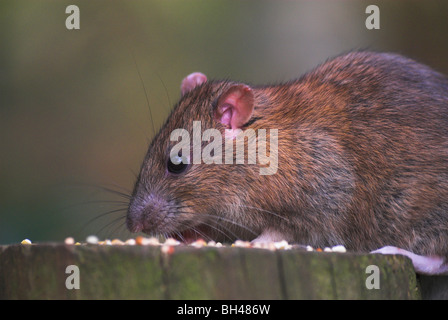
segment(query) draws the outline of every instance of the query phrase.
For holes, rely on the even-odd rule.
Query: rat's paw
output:
[[[275,230],[269,229],[267,229],[263,231],[261,235],[260,235],[251,242],[254,243],[261,243],[274,242],[278,242],[284,240],[288,240],[286,236],[282,233]]]
[[[411,259],[414,266],[414,268],[417,273],[433,275],[440,274],[448,274],[448,265],[442,257],[436,256],[424,256],[418,255],[406,250],[399,248],[391,246],[386,246],[372,252],[370,253],[390,254],[394,254],[405,255]]]

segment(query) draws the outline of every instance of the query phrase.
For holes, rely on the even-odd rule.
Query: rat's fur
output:
[[[186,238],[193,236],[227,240],[282,237],[290,241],[320,247],[341,244],[352,250],[369,251],[388,245],[400,247],[418,254],[448,256],[448,81],[446,77],[417,62],[398,55],[366,52],[353,52],[329,60],[297,80],[277,85],[253,87],[254,107],[252,117],[242,129],[278,129],[278,172],[273,175],[259,175],[258,165],[201,165],[191,164],[184,173],[173,175],[166,170],[169,152],[175,142],[170,142],[170,133],[177,128],[187,129],[191,135],[193,121],[201,121],[202,129],[217,128],[224,134],[225,127],[214,116],[219,98],[235,83],[230,81],[207,81],[185,92],[165,124],[152,142],[143,163],[128,211],[127,222],[131,231],[142,231]]]

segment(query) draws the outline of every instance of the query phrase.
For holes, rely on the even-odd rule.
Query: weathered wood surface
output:
[[[259,249],[227,247],[217,248],[176,246],[171,254],[163,253],[160,247],[142,246],[101,246],[97,245],[69,246],[62,244],[37,244],[0,246],[0,299],[420,299],[420,293],[411,261],[405,257],[347,253],[306,252],[298,250],[285,250],[271,251]],[[66,278],[71,275],[65,273],[67,265],[77,265],[80,273],[80,289],[66,289]],[[366,280],[371,274],[365,271],[369,265],[378,266],[380,273],[380,289],[370,289],[366,288]]]

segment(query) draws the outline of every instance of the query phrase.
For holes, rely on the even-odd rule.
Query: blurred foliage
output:
[[[374,1],[380,8],[381,30],[367,30],[364,24],[366,18],[365,9],[371,1],[274,1],[184,0],[158,1],[138,0],[120,1],[102,0],[64,1],[2,0],[0,8],[0,243],[20,242],[24,237],[37,241],[59,241],[70,235],[82,241],[90,232],[103,237],[128,237],[124,224],[126,200],[115,193],[106,191],[103,186],[129,194],[152,134],[147,98],[157,131],[178,98],[181,79],[192,71],[202,71],[212,78],[229,78],[255,84],[269,83],[295,78],[330,57],[352,49],[362,48],[403,53],[448,75],[448,1]],[[81,30],[67,30],[65,26],[65,7],[74,3],[80,8]]]

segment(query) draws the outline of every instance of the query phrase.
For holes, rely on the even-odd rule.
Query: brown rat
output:
[[[395,54],[363,52],[352,52],[327,61],[299,79],[277,85],[255,86],[229,81],[211,81],[200,73],[191,74],[181,83],[182,96],[166,122],[151,144],[142,166],[127,213],[127,225],[130,230],[176,237],[186,241],[196,238],[231,241],[238,238],[258,241],[283,239],[293,242],[321,247],[341,244],[354,251],[370,251],[386,246],[399,247],[420,255],[448,257],[448,81],[446,77],[417,62]],[[260,175],[260,164],[193,164],[192,154],[179,154],[180,164],[170,158],[170,152],[179,140],[171,141],[170,136],[175,129],[182,128],[193,137],[193,121],[200,121],[202,132],[211,128],[218,129],[224,138],[237,129],[272,132],[278,129],[278,166],[273,174]],[[201,142],[203,148],[211,141],[207,140]]]

